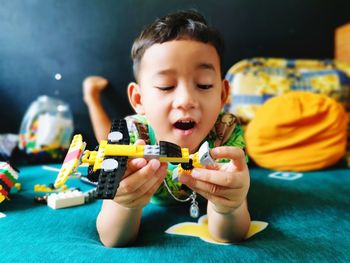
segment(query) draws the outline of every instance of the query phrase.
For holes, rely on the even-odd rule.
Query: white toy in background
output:
[[[19,135],[19,148],[26,151],[28,154],[33,153],[40,153],[40,152],[58,149],[67,149],[69,146],[73,131],[73,119],[71,111],[68,104],[58,99],[45,96],[39,96],[30,106],[25,114],[21,124]]]
[[[58,209],[68,207],[74,206],[81,205],[85,203],[85,197],[83,192],[76,190],[72,191],[69,191],[57,193],[54,193],[48,196],[47,201],[47,205],[52,208],[54,209]]]
[[[78,190],[72,190],[74,191],[69,190],[64,192],[54,193],[50,194],[47,198],[47,205],[53,209],[57,209],[69,207],[76,206],[89,203],[96,199],[94,197],[95,188],[85,192],[82,192]]]

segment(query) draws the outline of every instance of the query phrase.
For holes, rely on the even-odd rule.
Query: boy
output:
[[[222,44],[221,39],[217,32],[208,26],[205,20],[199,13],[192,11],[181,11],[158,19],[144,30],[133,44],[132,52],[134,76],[137,82],[129,84],[128,89],[129,100],[137,115],[127,118],[128,122],[133,124],[138,138],[145,139],[136,141],[137,144],[148,143],[157,143],[162,139],[190,149],[190,153],[195,153],[203,141],[207,140],[212,148],[210,152],[213,159],[226,159],[230,162],[217,164],[213,167],[193,169],[191,175],[179,176],[180,182],[208,200],[207,210],[209,230],[213,238],[222,242],[236,242],[243,239],[250,225],[250,217],[246,202],[246,198],[249,187],[249,173],[242,148],[244,147],[242,132],[233,115],[220,113],[229,93],[229,83],[221,78]],[[171,181],[171,172],[167,173],[168,165],[157,160],[148,160],[137,158],[129,161],[127,169],[113,200],[104,200],[102,207],[97,219],[97,229],[103,244],[108,247],[129,245],[137,236],[143,207],[147,205],[155,193],[161,196],[153,199],[159,202],[164,201],[163,181],[172,198],[183,199],[184,192],[180,185]],[[108,82],[100,77],[92,77],[84,81],[84,100],[88,105],[97,140],[106,138],[110,126],[110,122],[99,101],[99,94]]]

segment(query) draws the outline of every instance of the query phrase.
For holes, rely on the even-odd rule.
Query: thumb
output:
[[[243,150],[237,147],[229,146],[220,146],[222,147],[218,147],[211,149],[210,153],[213,159],[230,159],[239,171],[246,167],[246,163],[245,154]]]
[[[134,144],[135,145],[146,145],[145,141],[141,139],[137,139]]]

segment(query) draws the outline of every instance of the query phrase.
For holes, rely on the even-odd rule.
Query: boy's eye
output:
[[[168,91],[174,88],[173,86],[167,86],[163,87],[155,86],[155,88],[156,88],[163,91]]]
[[[197,84],[197,87],[201,89],[209,89],[213,87],[213,85],[211,84]]]

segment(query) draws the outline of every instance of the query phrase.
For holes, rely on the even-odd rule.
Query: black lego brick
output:
[[[123,139],[117,144],[121,144],[123,145],[128,144],[126,145],[130,144],[130,140],[129,133],[126,121],[125,119],[115,119],[112,121],[112,125],[110,131],[111,132],[115,132],[117,131],[122,133],[123,135]],[[111,143],[109,140],[108,143]]]
[[[115,159],[118,163],[118,168],[113,171],[109,171],[107,172],[101,169],[96,190],[96,198],[99,199],[112,199],[114,198],[120,183],[121,179],[123,176],[127,167],[127,163],[128,157],[115,157],[112,159]]]
[[[161,156],[174,157],[182,157],[182,154],[181,147],[173,143],[165,141],[161,141],[159,142],[160,150],[160,154]]]

